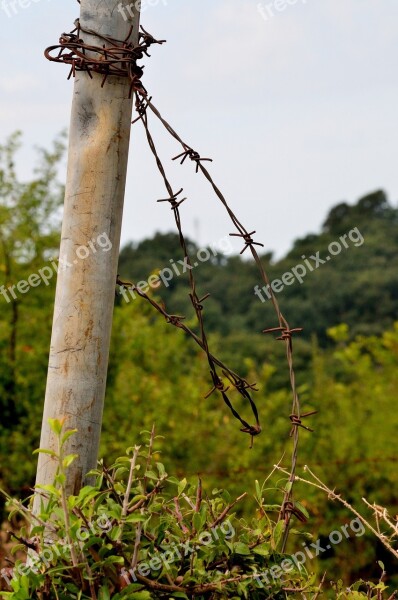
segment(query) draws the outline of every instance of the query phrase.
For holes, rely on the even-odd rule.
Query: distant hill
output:
[[[305,327],[304,338],[316,333],[321,344],[328,342],[325,333],[327,328],[343,322],[348,324],[352,335],[361,334],[379,334],[398,319],[398,209],[391,206],[384,191],[377,191],[362,198],[353,206],[343,203],[336,205],[328,214],[321,231],[296,240],[285,257],[275,262],[269,253],[263,257],[283,311],[292,325]],[[239,332],[258,332],[275,319],[267,291],[263,289],[255,265],[237,256],[215,255],[210,251],[201,253],[195,273],[202,292],[211,292],[211,298],[206,305],[206,317],[209,330],[219,330],[223,335]],[[150,275],[166,269],[163,273],[164,281],[156,291],[171,310],[191,314],[186,275],[175,275],[184,268],[177,261],[182,258],[177,233],[159,234],[138,244],[131,243],[123,248],[120,255],[119,271],[122,276],[135,282],[147,280]],[[195,260],[199,248],[190,241],[190,249]]]

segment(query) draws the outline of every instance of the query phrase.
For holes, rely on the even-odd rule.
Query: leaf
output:
[[[146,591],[138,591],[140,592],[135,592],[128,596],[129,599],[132,600],[151,600],[151,596],[150,592]]]
[[[185,489],[187,485],[187,481],[185,477],[184,479],[179,482],[178,487],[178,495],[181,495],[184,490]]]
[[[304,515],[307,519],[310,519],[310,515],[309,515],[308,511],[305,506],[298,501],[295,501],[295,505]]]
[[[102,586],[99,591],[98,600],[109,600],[111,599],[110,592],[108,587]]]
[[[35,455],[41,453],[49,455],[55,458],[58,458],[58,454],[57,454],[53,451],[48,449],[44,449],[38,448],[40,449],[35,449],[32,454]]]
[[[61,439],[61,445],[63,446],[69,438],[79,431],[76,429],[72,429],[65,432]]]
[[[160,477],[168,476],[167,475],[164,465],[161,463],[157,462],[156,464]]]
[[[273,533],[273,545],[275,550],[276,550],[280,542],[284,532],[285,528],[285,526],[284,521],[279,521],[275,527]]]
[[[69,455],[68,455],[63,459],[63,463],[62,463],[64,468],[68,468],[79,456],[78,454],[71,454]]]
[[[55,483],[57,483],[61,486],[63,486],[64,485],[66,481],[66,477],[64,473],[58,473],[55,477]]]
[[[61,435],[65,419],[60,420],[58,419],[54,419],[48,418],[48,422],[52,431],[58,436],[60,436]]]
[[[262,495],[261,490],[258,480],[255,480],[255,482],[256,496],[259,501],[260,503],[262,499]]]
[[[245,555],[249,555],[251,554],[250,549],[248,545],[241,542],[235,542],[233,546],[233,550],[236,554]]]
[[[265,512],[279,512],[280,510],[280,505],[263,505],[262,507]]]
[[[98,495],[98,490],[91,486],[87,485],[82,488],[79,492],[78,498],[79,502],[79,503],[90,500]]]
[[[147,516],[143,514],[133,513],[126,517],[125,521],[128,523],[143,522],[147,519]]]
[[[221,498],[228,504],[229,504],[231,500],[231,496],[229,492],[227,490],[223,490],[221,494]]]
[[[25,545],[23,544],[17,544],[11,548],[11,554],[14,555],[18,553],[19,552],[26,552],[27,549]]]
[[[202,518],[200,514],[198,513],[194,513],[193,518],[193,525],[197,533],[200,533],[202,528]]]
[[[125,560],[124,559],[122,556],[114,556],[114,555],[106,558],[103,563],[104,567],[106,565],[110,565],[117,564],[124,565]]]
[[[253,548],[253,553],[257,554],[261,556],[269,556],[270,554],[270,548],[269,544],[264,543],[260,545]]]
[[[293,487],[293,483],[292,481],[288,481],[285,486],[285,491],[286,493],[290,493],[291,492]]]
[[[173,476],[171,476],[167,478],[167,482],[178,486],[180,483],[179,479]]]
[[[36,485],[35,487],[44,491],[48,492],[53,495],[56,495],[58,498],[60,495],[60,491],[54,486],[50,484],[45,484],[47,485]]]

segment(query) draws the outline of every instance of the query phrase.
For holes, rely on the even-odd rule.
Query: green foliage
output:
[[[264,480],[278,461],[288,466],[291,450],[289,411],[291,406],[283,346],[258,333],[275,322],[272,310],[252,295],[258,276],[252,264],[238,257],[217,255],[197,268],[200,291],[213,293],[203,312],[212,332],[210,346],[220,358],[249,380],[260,383],[256,398],[264,430],[252,450],[220,397],[203,398],[212,386],[205,357],[183,334],[168,325],[139,298],[127,303],[117,295],[108,380],[101,453],[112,465],[128,445],[155,422],[164,439],[158,439],[154,458],[159,463],[165,454],[171,471],[194,490],[197,474],[203,475],[204,494],[212,497],[212,488],[227,488],[233,497],[239,497],[257,478],[267,510],[276,518],[285,482]],[[303,411],[318,409],[318,413],[308,424],[315,433],[302,432],[298,468],[308,463],[330,485],[346,496],[357,508],[363,496],[396,514],[397,469],[394,443],[398,424],[396,406],[398,347],[398,328],[391,323],[397,316],[397,285],[395,264],[398,248],[397,209],[390,207],[381,192],[330,213],[322,233],[297,240],[288,256],[276,263],[267,255],[272,278],[279,276],[310,254],[327,249],[328,244],[353,227],[358,227],[366,240],[360,248],[352,247],[307,277],[302,285],[287,286],[279,300],[292,325],[304,325],[304,337],[294,341],[297,376]],[[0,295],[0,484],[10,493],[26,496],[33,484],[36,465],[30,454],[38,444],[47,367],[55,276],[48,287],[41,285],[8,304]],[[50,153],[42,153],[39,170],[32,183],[19,182],[13,162],[19,139],[15,137],[0,148],[0,286],[8,287],[36,272],[58,251],[60,191],[55,172],[62,150],[58,143]],[[379,580],[378,557],[386,564],[387,584],[397,586],[396,567],[371,538],[365,536],[352,539],[322,556],[310,567],[336,580],[342,578],[346,587],[357,578]],[[181,256],[176,235],[158,236],[122,251],[119,272],[129,280],[141,281]],[[295,489],[295,504],[309,514],[309,524],[295,523],[289,551],[296,551],[295,543],[308,528],[321,541],[352,517],[321,495],[298,485]],[[174,278],[169,288],[155,291],[173,312],[191,313],[183,276]],[[236,508],[240,517],[250,518],[253,511],[247,497]],[[247,418],[246,408],[236,397],[237,406]]]
[[[340,579],[338,582],[334,584],[335,596],[336,600],[359,600],[362,598],[367,598],[373,600],[379,600],[383,598],[383,594],[389,592],[387,587],[382,581],[376,584],[362,580],[347,588]],[[394,598],[395,594],[391,597]]]
[[[281,555],[278,549],[282,523],[275,525],[263,510],[259,518],[248,520],[238,518],[234,509],[240,499],[233,500],[226,490],[216,489],[204,497],[200,480],[196,487],[189,485],[186,479],[180,480],[169,476],[162,463],[156,461],[154,444],[156,440],[153,430],[145,448],[136,445],[109,467],[103,466],[92,474],[96,481],[84,487],[77,496],[65,497],[65,472],[76,457],[63,455],[63,445],[74,431],[64,431],[62,421],[52,421],[51,426],[58,440],[58,452],[40,449],[58,461],[59,469],[53,485],[41,486],[42,504],[40,514],[34,515],[20,503],[9,499],[10,508],[25,518],[31,530],[23,529],[18,537],[19,543],[12,551],[26,553],[25,560],[18,560],[9,583],[11,590],[0,594],[2,598],[12,600],[42,600],[127,599],[194,598],[203,599],[253,598],[283,598],[288,588],[290,597],[300,597],[300,589],[305,587],[308,593],[317,591],[313,578],[287,555]],[[260,574],[271,572],[289,558],[289,569],[271,579],[271,584],[263,585]]]
[[[34,174],[34,179],[27,183],[19,181],[15,168],[15,156],[20,145],[20,134],[16,133],[8,139],[5,145],[0,146],[0,287],[1,291],[0,332],[0,408],[3,419],[2,427],[13,429],[19,420],[24,421],[25,428],[29,428],[29,421],[24,416],[37,407],[40,415],[46,364],[48,356],[48,340],[52,319],[53,287],[44,285],[32,285],[27,296],[27,289],[22,287],[23,293],[18,290],[17,285],[49,264],[49,260],[55,258],[59,244],[60,207],[64,191],[57,181],[57,168],[64,149],[62,138],[56,140],[51,151],[39,150],[40,160]],[[17,437],[11,443],[16,449],[20,442]],[[52,280],[55,284],[55,272]]]
[[[390,205],[384,192],[379,191],[361,198],[355,205],[341,204],[331,210],[319,234],[311,234],[295,241],[292,249],[281,260],[273,261],[271,252],[262,256],[271,280],[280,279],[300,263],[308,270],[301,285],[299,281],[286,285],[278,297],[284,312],[293,324],[304,327],[304,339],[309,343],[313,334],[317,335],[322,347],[329,343],[325,333],[328,328],[344,322],[349,325],[352,338],[357,334],[379,334],[398,319],[398,287],[395,264],[398,251],[398,209]],[[224,256],[212,254],[212,259],[202,263],[194,272],[201,290],[212,293],[212,301],[207,307],[207,321],[209,330],[221,332],[228,343],[242,332],[251,340],[252,356],[258,360],[264,347],[259,333],[265,326],[274,324],[275,316],[271,303],[263,291],[264,304],[254,293],[255,286],[262,288],[257,268],[253,263],[235,255]],[[122,276],[137,282],[146,279],[152,274],[170,266],[169,260],[181,258],[177,234],[156,234],[152,240],[146,240],[138,244],[128,244],[121,252],[119,269]],[[186,287],[186,276],[173,277],[168,287],[161,286],[158,291],[166,305],[183,314],[191,311]],[[318,265],[314,259],[310,260],[311,271],[304,261],[318,253],[323,261],[329,253],[328,245],[339,241],[342,250],[329,261]],[[357,232],[345,240],[346,248],[339,238],[357,229],[364,240],[363,244]],[[192,241],[189,248],[194,257],[199,249]]]
[[[56,274],[54,269],[53,276],[48,285],[44,283],[30,288],[29,293],[20,293],[16,286],[49,265],[49,261],[57,256],[60,236],[60,208],[63,196],[63,187],[58,183],[57,176],[58,167],[64,151],[63,136],[56,140],[51,151],[38,149],[39,160],[32,181],[20,182],[15,165],[17,152],[20,146],[20,134],[16,133],[0,146],[0,415],[0,483],[6,481],[8,489],[28,491],[31,484],[34,468],[33,461],[26,459],[26,447],[30,452],[38,445],[48,359]],[[15,298],[9,290],[13,285]]]

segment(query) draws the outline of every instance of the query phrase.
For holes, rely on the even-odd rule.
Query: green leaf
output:
[[[66,477],[64,473],[58,473],[55,477],[55,483],[57,483],[61,486],[63,486],[66,482]]]
[[[49,418],[48,421],[49,424],[51,429],[57,436],[61,435],[64,423],[64,420],[53,419]]]
[[[221,494],[221,498],[228,504],[229,504],[231,500],[231,496],[229,492],[227,490],[223,490]]]
[[[255,480],[256,497],[261,503],[262,498],[262,494],[260,486],[258,480]]]
[[[179,482],[178,487],[178,495],[181,495],[184,490],[185,489],[187,485],[187,481],[185,477],[184,479]]]
[[[293,482],[289,481],[288,481],[285,486],[285,491],[286,493],[290,493],[292,490],[293,486]]]
[[[273,533],[273,545],[275,550],[277,549],[282,538],[285,529],[285,525],[284,521],[279,521],[275,527]]]
[[[241,542],[237,542],[233,544],[233,550],[236,554],[245,555],[250,555],[251,553],[250,549],[248,545]]]
[[[32,454],[34,455],[37,454],[41,453],[49,455],[55,458],[58,458],[58,454],[52,450],[44,449],[38,448],[40,449],[35,449]]]
[[[135,592],[128,596],[129,600],[151,600],[151,596],[150,592],[146,591],[142,591],[138,592]]]
[[[156,464],[159,474],[161,478],[167,475],[164,465],[161,463],[157,462]]]
[[[88,485],[89,486],[84,486],[79,492],[78,498],[79,502],[79,503],[90,500],[97,496],[99,493],[97,489],[93,487]]]
[[[270,554],[270,548],[269,544],[263,543],[253,549],[253,553],[257,554],[261,556],[269,556]]]
[[[193,518],[193,525],[197,533],[200,533],[202,529],[202,518],[200,514],[198,513],[194,513]]]
[[[111,598],[109,588],[105,586],[102,586],[99,591],[98,598],[98,600],[110,600]]]
[[[65,432],[61,439],[61,445],[63,446],[69,438],[79,431],[76,429],[72,429]]]
[[[106,558],[103,563],[104,565],[108,565],[117,564],[124,565],[124,558],[121,556],[110,556]]]
[[[270,504],[272,505],[263,505],[262,507],[265,512],[279,512],[280,510],[280,505]]]
[[[70,454],[65,457],[62,462],[64,468],[68,468],[79,456],[78,454]]]
[[[167,478],[167,482],[171,483],[171,484],[179,486],[178,485],[180,484],[180,480],[177,478],[173,476],[171,476]]]
[[[47,485],[36,485],[35,487],[44,491],[49,492],[49,493],[58,497],[60,496],[60,490],[58,490],[55,486],[50,484],[45,484]]]
[[[304,515],[307,519],[310,519],[310,515],[309,515],[308,511],[305,506],[298,501],[295,501],[295,505]]]
[[[144,514],[132,513],[128,517],[127,516],[125,520],[127,523],[144,522],[148,517]]]

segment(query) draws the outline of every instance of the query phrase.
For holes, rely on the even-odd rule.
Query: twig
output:
[[[239,502],[248,495],[247,494],[246,492],[240,496],[233,502],[226,507],[223,511],[215,520],[210,527],[213,528],[217,526],[218,524],[222,523],[225,518],[230,510]]]
[[[328,494],[331,499],[339,501],[342,504],[356,516],[381,542],[398,560],[398,552],[388,543],[383,535],[379,534],[375,528],[351,505],[339,495],[329,488],[306,466],[303,468],[314,478],[317,483],[300,477],[295,474],[295,480],[300,481],[314,487],[319,489]],[[290,473],[281,467],[277,467],[278,470],[290,476]]]

